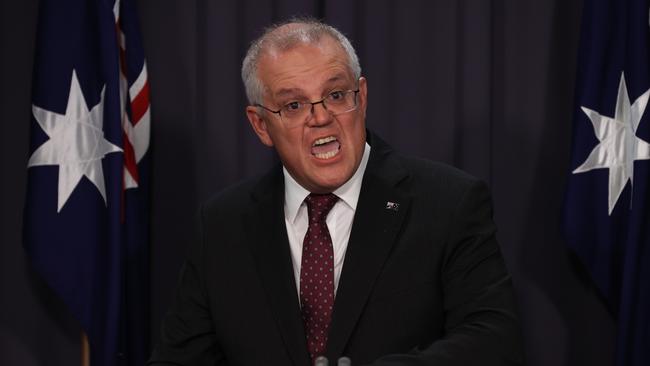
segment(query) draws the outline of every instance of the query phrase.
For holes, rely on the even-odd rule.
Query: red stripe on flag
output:
[[[141,90],[131,103],[132,122],[135,126],[141,119],[144,114],[145,114],[149,107],[149,84],[147,79],[144,84]]]
[[[133,146],[126,133],[123,131],[123,139],[124,161],[124,165],[127,170],[135,181],[135,182],[139,183],[139,178],[137,165]]]

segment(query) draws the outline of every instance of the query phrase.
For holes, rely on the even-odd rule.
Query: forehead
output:
[[[300,43],[288,49],[282,50],[267,50],[260,59],[258,65],[258,76],[268,91],[273,95],[285,90],[305,90],[322,86],[326,84],[339,82],[348,83],[352,81],[353,77],[349,65],[347,55],[339,43],[327,37],[314,44]]]

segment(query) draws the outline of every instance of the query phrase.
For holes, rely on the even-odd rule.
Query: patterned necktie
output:
[[[321,355],[325,352],[334,299],[333,247],[331,237],[325,221],[329,212],[339,198],[335,194],[311,194],[305,199],[308,209],[309,226],[303,242],[300,277],[300,299],[302,307],[302,316],[305,328],[308,348],[312,360]]]

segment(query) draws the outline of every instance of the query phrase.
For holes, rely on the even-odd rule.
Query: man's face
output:
[[[365,146],[365,123],[367,95],[366,79],[355,80],[347,64],[347,55],[337,43],[325,36],[317,45],[302,44],[286,51],[262,56],[258,64],[258,76],[266,88],[263,105],[274,110],[294,101],[302,102],[317,101],[337,90],[360,90],[357,97],[357,108],[349,112],[333,116],[319,104],[313,106],[313,114],[303,123],[290,127],[276,114],[261,110],[253,106],[247,107],[247,116],[260,140],[267,146],[274,146],[287,170],[298,183],[311,192],[316,193],[332,192],[349,180],[359,166]]]

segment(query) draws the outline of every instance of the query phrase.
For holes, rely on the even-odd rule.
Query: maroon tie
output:
[[[311,194],[305,199],[308,208],[309,226],[303,244],[300,277],[300,298],[302,309],[302,316],[305,328],[308,348],[312,361],[324,353],[327,342],[328,331],[331,319],[334,296],[333,249],[330,234],[325,221],[329,212],[339,198],[335,194]]]

